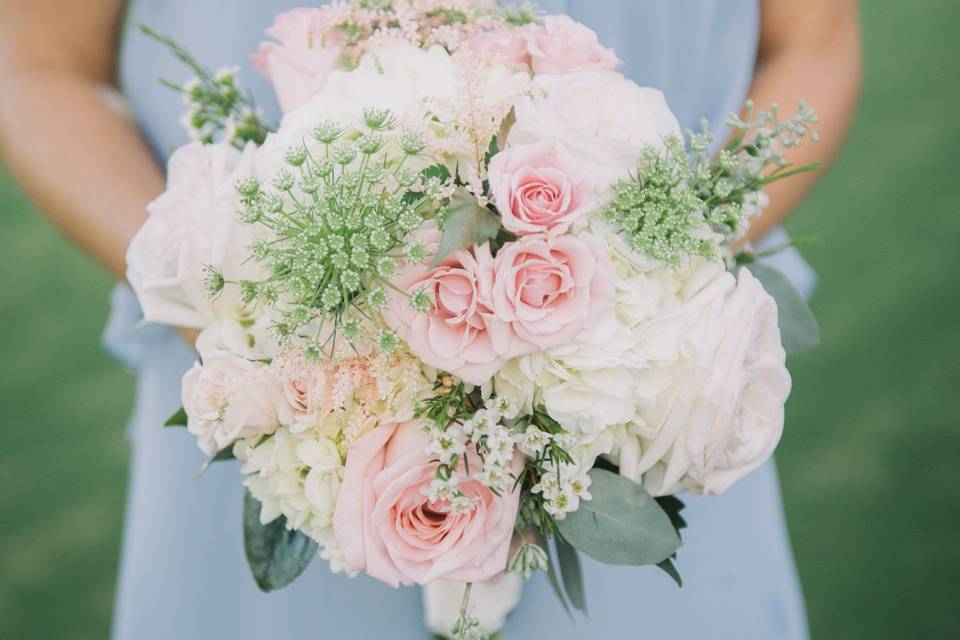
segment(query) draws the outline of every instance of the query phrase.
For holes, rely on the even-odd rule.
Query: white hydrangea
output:
[[[242,464],[241,471],[247,475],[244,484],[261,504],[260,520],[264,525],[283,515],[288,528],[300,530],[325,548],[325,557],[335,560],[338,554],[333,535],[333,515],[343,471],[343,463],[336,444],[333,440],[320,436],[316,432],[295,434],[283,428],[267,439],[253,438],[237,442],[232,452]]]
[[[683,490],[717,494],[764,461],[773,451],[782,430],[783,405],[790,389],[777,327],[776,304],[748,272],[742,272],[739,283],[720,261],[694,257],[677,270],[638,254],[601,222],[592,221],[592,230],[605,240],[617,274],[617,295],[613,311],[602,321],[589,341],[511,360],[493,379],[496,393],[527,411],[539,404],[569,432],[571,454],[587,470],[598,455],[607,455],[620,464],[622,473],[641,483],[657,496]],[[545,476],[538,489],[548,500],[548,508],[561,514],[580,501],[576,491],[564,485],[562,479]],[[533,449],[520,437],[521,450]]]
[[[661,395],[655,406],[644,412],[645,428],[629,428],[622,434],[617,455],[623,474],[643,483],[653,495],[665,495],[683,490],[718,495],[769,458],[782,435],[785,403],[792,383],[785,365],[785,353],[780,340],[776,303],[749,271],[743,268],[737,277],[724,272],[676,312],[686,321],[678,361],[670,368],[671,382],[668,392]],[[672,317],[662,322],[677,322]]]

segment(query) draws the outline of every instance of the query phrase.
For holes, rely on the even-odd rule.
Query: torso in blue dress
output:
[[[136,303],[126,288],[117,288],[107,345],[138,372],[137,405],[131,424],[132,457],[125,537],[114,623],[114,637],[119,640],[245,638],[426,638],[417,589],[393,590],[370,579],[332,575],[322,561],[315,562],[301,579],[281,592],[265,595],[257,590],[245,567],[240,532],[241,482],[236,464],[217,465],[197,480],[196,473],[203,459],[190,435],[159,428],[179,404],[179,379],[194,358],[170,330],[139,324]],[[608,567],[586,559],[584,569],[590,615],[570,624],[542,574],[526,585],[523,599],[505,627],[505,638],[678,638],[797,639],[806,637],[803,607],[784,525],[775,471],[770,463],[719,498],[689,498],[687,516],[690,525],[677,563],[686,582],[682,590],[654,568]],[[758,9],[756,0],[542,0],[538,5],[549,13],[566,13],[595,29],[604,45],[614,48],[624,63],[620,70],[639,83],[662,89],[682,126],[694,128],[703,116],[718,124],[743,101],[753,72],[758,30]],[[243,82],[275,121],[278,115],[271,89],[246,63],[276,13],[305,3],[294,0],[138,0],[131,5],[122,53],[121,81],[143,133],[160,160],[186,139],[177,122],[182,108],[178,96],[159,85],[156,78],[185,79],[185,71],[167,52],[132,28],[138,21],[171,35],[211,67],[241,63]],[[801,289],[810,290],[813,276],[795,254],[778,258]]]

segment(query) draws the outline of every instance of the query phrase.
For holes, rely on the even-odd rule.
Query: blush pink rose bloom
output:
[[[475,52],[493,57],[496,61],[511,65],[528,67],[531,63],[530,46],[531,37],[543,29],[537,25],[526,25],[521,27],[499,29],[478,33],[468,38],[467,45]]]
[[[407,265],[391,281],[400,291],[411,292],[425,290],[435,302],[426,312],[411,308],[408,296],[395,291],[390,293],[390,301],[382,313],[384,320],[408,345],[412,353],[429,365],[449,372],[472,384],[483,384],[511,357],[519,353],[521,345],[508,325],[495,317],[491,308],[494,262],[488,244],[451,254],[435,268],[430,268],[428,263]]]
[[[614,271],[605,247],[599,239],[588,233],[578,235],[526,236],[504,246],[496,256],[493,295],[494,313],[499,320],[510,324],[519,337],[537,349],[543,350],[577,341],[582,332],[591,331],[612,307],[614,300]]]
[[[262,42],[258,51],[251,58],[256,69],[272,82],[281,108],[285,113],[304,105],[322,86],[330,72],[335,69],[341,52],[342,38],[337,34],[322,35],[321,28],[324,18],[324,11],[314,8],[299,8],[279,14],[271,28],[266,33],[278,42]]]
[[[529,41],[529,48],[533,70],[538,74],[562,74],[590,68],[612,69],[620,63],[612,49],[602,47],[595,32],[584,25],[565,15],[551,15],[545,17],[543,28],[531,34]]]
[[[501,574],[506,566],[518,509],[519,491],[497,496],[477,480],[464,475],[459,485],[461,492],[477,501],[471,510],[458,514],[449,513],[444,504],[431,503],[421,491],[434,480],[436,467],[426,452],[428,439],[417,421],[381,426],[355,440],[349,451],[333,518],[336,539],[342,549],[346,565],[352,570],[360,570],[392,586],[426,584],[438,579],[466,582],[479,582]]]
[[[489,182],[494,201],[500,213],[504,227],[517,235],[544,233],[564,233],[596,204],[594,182],[588,171],[556,142],[544,142],[513,146],[493,157],[489,166]]]
[[[187,416],[187,430],[196,437],[201,451],[210,456],[231,445],[238,439],[273,433],[281,423],[287,422],[291,418],[279,381],[262,365],[228,353],[205,354],[203,366],[198,362],[183,376],[181,384],[181,401]]]

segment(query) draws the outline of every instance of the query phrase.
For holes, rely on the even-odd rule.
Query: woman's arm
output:
[[[124,256],[127,245],[146,217],[145,205],[163,189],[162,175],[133,123],[117,107],[115,93],[118,34],[123,12],[124,0],[86,0],[77,3],[58,0],[0,0],[0,148],[11,171],[41,210],[79,246],[121,280],[126,276]]]
[[[772,102],[778,102],[784,110],[791,110],[803,99],[815,108],[820,118],[820,142],[787,150],[786,158],[797,165],[819,162],[826,168],[836,155],[849,129],[854,115],[861,82],[861,51],[857,0],[761,0],[761,29],[757,68],[749,94],[759,108],[767,109]],[[759,219],[754,220],[746,238],[751,241],[758,240],[780,223],[796,208],[822,175],[822,170],[775,183],[769,187],[770,204]]]

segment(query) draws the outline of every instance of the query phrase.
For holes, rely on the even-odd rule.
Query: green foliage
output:
[[[243,516],[244,550],[251,572],[259,588],[266,593],[285,587],[302,573],[317,554],[318,544],[299,531],[289,530],[286,526],[286,519],[282,516],[265,525],[260,522],[260,502],[247,491],[244,493]]]
[[[815,317],[803,298],[781,272],[774,268],[760,263],[752,263],[747,268],[758,279],[765,289],[775,300],[777,304],[781,340],[787,355],[802,353],[818,346],[821,341],[818,324]]]
[[[188,417],[183,407],[181,407],[164,422],[164,427],[184,427],[187,425]]]
[[[586,614],[587,608],[582,570],[577,550],[569,543],[560,536],[556,536],[554,540],[556,548],[559,566],[564,588],[570,603],[574,608]]]
[[[557,564],[554,561],[554,552],[548,539],[539,532],[533,531],[538,545],[546,551],[547,557],[547,568],[546,573],[550,584],[561,605],[567,614],[572,620],[572,614],[568,600],[561,582],[557,568]]]
[[[679,538],[681,534],[681,530],[687,527],[687,523],[680,513],[685,507],[684,503],[674,495],[655,497],[657,502],[667,515]],[[674,563],[676,552],[668,558],[655,565],[669,575],[679,587],[683,587],[683,581]]]
[[[592,499],[581,503],[580,508],[557,523],[560,534],[577,549],[599,561],[610,564],[643,565],[657,564],[668,558],[679,548],[681,541],[667,514],[654,499],[637,483],[605,469],[595,468],[590,472]]]
[[[618,229],[637,251],[674,267],[691,255],[715,256],[720,247],[729,244],[743,232],[749,219],[760,211],[758,194],[768,184],[799,173],[816,169],[816,165],[796,167],[786,163],[781,148],[798,146],[817,120],[816,114],[801,102],[795,115],[781,122],[777,106],[753,116],[753,105],[748,102],[748,122],[732,115],[726,123],[738,132],[718,155],[711,152],[712,137],[704,120],[701,133],[686,132],[685,140],[675,136],[666,137],[662,148],[650,147],[645,149],[639,166],[630,178],[618,181],[613,186],[616,197],[602,212],[603,216]]]
[[[475,245],[481,245],[497,237],[501,228],[500,218],[490,210],[479,205],[474,197],[466,193],[460,192],[452,197],[443,215],[442,229],[443,235],[432,266],[437,266],[448,256],[462,249]]]
[[[191,53],[169,36],[162,35],[145,25],[140,24],[141,32],[163,45],[196,75],[183,85],[161,79],[163,85],[181,94],[188,109],[184,121],[192,137],[209,144],[221,139],[241,149],[248,142],[262,144],[270,128],[263,120],[251,94],[240,92],[235,69],[225,69],[215,72],[201,65]]]

